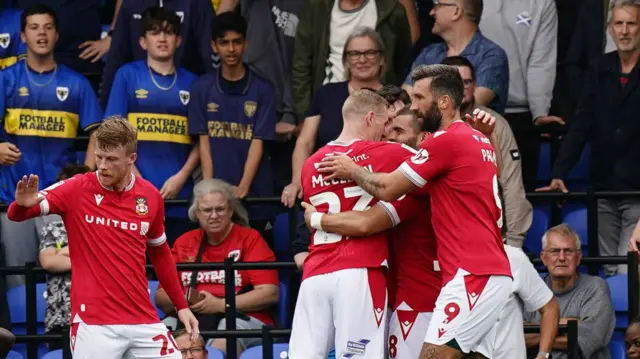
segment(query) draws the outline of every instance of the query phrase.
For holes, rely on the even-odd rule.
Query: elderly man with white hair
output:
[[[568,320],[578,320],[578,338],[577,343],[581,354],[580,358],[591,359],[609,359],[610,355],[608,347],[615,325],[615,314],[613,309],[608,286],[602,278],[581,273],[576,271],[582,257],[580,240],[574,229],[563,223],[548,230],[542,238],[543,250],[540,256],[549,273],[543,278],[558,301],[560,312],[560,325],[567,324]],[[555,339],[551,356],[555,359],[568,359],[568,342],[566,334],[560,334]],[[527,348],[537,348],[540,341],[540,334],[525,334]],[[539,325],[541,317],[539,312],[527,312],[524,316],[525,321]]]

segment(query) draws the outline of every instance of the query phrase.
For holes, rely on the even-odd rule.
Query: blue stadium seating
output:
[[[576,163],[570,172],[568,178],[569,181],[587,181],[589,176],[590,169],[591,147],[589,143],[587,143],[584,148],[578,163]]]
[[[611,359],[625,359],[626,357],[626,350],[624,342],[616,340],[612,340],[609,345]]]
[[[284,213],[276,216],[276,218],[273,227],[274,248],[276,255],[284,253],[290,253],[289,225],[288,213]]]
[[[587,212],[586,208],[582,208],[566,213],[562,221],[566,223],[576,231],[580,238],[582,246],[583,255],[586,255],[587,251],[588,244],[587,225]]]
[[[223,352],[216,348],[211,347],[207,347],[208,355],[208,359],[225,359],[225,356]]]
[[[273,358],[276,359],[281,358],[279,359],[284,359],[288,358],[288,351],[289,345],[286,343],[279,343],[273,345]],[[240,355],[240,359],[262,359],[262,346],[256,346],[246,350]]]
[[[551,179],[551,168],[552,164],[551,162],[550,143],[541,143],[539,151],[539,158],[537,174],[537,181],[545,183],[549,182]]]
[[[7,355],[5,359],[24,359],[24,357],[19,353],[15,351],[11,350]]]
[[[26,315],[26,290],[24,285],[23,285],[10,289],[7,293],[7,297],[12,323],[17,324],[24,324],[27,322]],[[46,301],[45,297],[46,293],[46,283],[36,283],[37,320],[38,322],[43,324],[46,310]]]
[[[524,242],[525,249],[536,256],[540,254],[542,247],[541,241],[543,236],[549,225],[549,216],[548,212],[541,208],[534,208],[533,213],[533,221],[525,239],[525,244]]]
[[[58,349],[58,350],[51,351],[45,354],[41,359],[62,359],[63,355],[63,353],[62,349]]]
[[[279,300],[277,305],[278,317],[278,323],[280,327],[289,327],[291,324],[289,318],[289,280],[285,281],[281,281],[279,285]]]
[[[616,315],[616,328],[626,328],[628,325],[628,278],[627,274],[620,274],[607,278],[606,280],[609,286],[612,302]]]
[[[160,319],[163,319],[165,316],[165,314],[155,303],[154,297],[158,287],[159,283],[158,281],[149,281],[148,284],[148,290],[150,295],[150,299],[155,308]]]

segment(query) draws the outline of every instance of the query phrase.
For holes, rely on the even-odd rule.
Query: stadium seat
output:
[[[533,213],[533,220],[531,226],[528,231],[525,240],[525,250],[537,256],[540,254],[542,247],[542,237],[548,228],[549,224],[549,214],[545,211],[539,208],[534,208]]]
[[[263,347],[261,345],[250,348],[246,350],[240,355],[240,359],[262,359],[262,353]],[[276,359],[281,358],[279,359],[284,359],[288,358],[288,348],[290,346],[286,343],[279,343],[273,345],[273,358]]]
[[[587,143],[584,148],[578,163],[576,163],[570,172],[568,177],[569,181],[582,181],[586,182],[588,180],[589,176],[590,169],[591,147],[589,143]]]
[[[536,180],[542,182],[547,182],[551,180],[551,156],[550,143],[546,142],[545,143],[541,143],[539,151],[539,158],[537,174]]]
[[[15,351],[12,350],[7,354],[6,359],[24,359],[24,357],[19,353]]]
[[[278,315],[278,323],[280,327],[284,328],[289,327],[290,323],[289,322],[289,281],[281,281],[279,285],[279,300],[277,305]]]
[[[610,277],[606,279],[610,290],[611,299],[616,316],[616,328],[626,328],[628,325],[628,278],[627,274],[618,274]]]
[[[9,307],[12,323],[17,324],[24,324],[27,322],[26,315],[26,287],[23,285],[10,289],[7,293],[7,300]],[[36,290],[37,318],[38,323],[43,323],[46,310],[46,283],[36,283]]]
[[[158,281],[148,281],[148,289],[150,297],[150,299],[155,308],[160,319],[163,319],[165,316],[165,314],[155,303],[154,297],[158,287],[159,283]]]
[[[62,359],[63,355],[63,353],[62,349],[58,349],[58,350],[51,351],[45,354],[41,359]]]
[[[225,359],[225,357],[224,353],[220,350],[216,348],[211,347],[207,347],[208,355],[208,359]]]
[[[576,231],[580,239],[582,245],[583,255],[586,255],[588,246],[587,216],[587,212],[586,208],[582,208],[566,213],[562,221],[566,223]]]
[[[609,345],[611,359],[625,359],[626,357],[626,350],[624,342],[617,340],[612,340]]]
[[[290,252],[289,226],[288,213],[285,213],[277,215],[273,226],[273,230],[274,250],[277,254]]]

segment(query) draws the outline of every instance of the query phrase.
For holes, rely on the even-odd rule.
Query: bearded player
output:
[[[57,183],[38,193],[38,176],[25,176],[17,184],[15,199],[8,208],[8,218],[14,221],[21,221],[38,216],[57,214],[62,216],[68,233],[73,279],[71,294],[71,347],[75,359],[118,359],[123,357],[166,358],[182,358],[170,332],[160,321],[150,300],[145,270],[145,250],[149,255],[159,280],[176,307],[179,318],[193,338],[198,338],[198,323],[188,307],[179,282],[175,264],[164,234],[164,204],[160,194],[151,183],[132,174],[132,168],[136,160],[137,130],[124,119],[107,119],[95,132],[96,143],[95,154],[98,171],[79,175]]]
[[[494,150],[487,137],[467,126],[461,119],[459,110],[464,88],[459,72],[455,67],[444,65],[419,66],[411,73],[415,84],[412,95],[412,109],[419,112],[424,121],[424,129],[434,133],[422,144],[420,152],[391,173],[374,173],[359,166],[347,156],[339,155],[328,156],[318,167],[319,173],[328,174],[326,181],[353,180],[365,191],[382,200],[391,201],[411,192],[413,196],[430,195],[432,210],[432,223],[435,230],[438,249],[438,261],[443,277],[443,287],[439,295],[421,352],[420,358],[462,358],[463,354],[474,352],[492,358],[498,318],[509,296],[512,281],[510,267],[502,242],[500,232],[502,225],[501,205],[498,192],[497,164]]]

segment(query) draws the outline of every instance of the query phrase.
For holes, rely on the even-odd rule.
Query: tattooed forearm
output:
[[[384,194],[384,190],[386,189],[386,185],[384,181],[384,177],[389,175],[384,173],[374,173],[370,171],[363,167],[359,167],[355,173],[353,179],[363,190],[377,198],[381,198]]]
[[[436,351],[434,347],[424,348],[423,346],[419,359],[435,359],[436,357]]]

